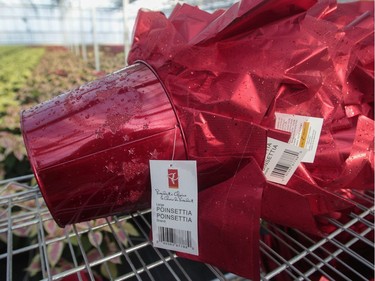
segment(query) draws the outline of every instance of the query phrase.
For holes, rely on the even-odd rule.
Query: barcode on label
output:
[[[158,238],[160,242],[167,242],[188,247],[191,248],[192,246],[192,236],[191,231],[162,227],[158,226]]]
[[[272,177],[283,179],[287,176],[289,171],[297,160],[298,160],[299,154],[298,152],[287,149],[285,149],[281,157],[272,171],[271,174]]]

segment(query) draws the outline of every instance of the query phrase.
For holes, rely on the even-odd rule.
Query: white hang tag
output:
[[[308,150],[305,156],[302,160],[302,162],[313,163],[314,161],[323,123],[323,118],[319,118],[306,116],[295,115],[280,113],[276,113],[276,123],[275,128],[280,130],[287,131],[291,133],[291,137],[289,142],[301,148],[304,148]]]
[[[153,243],[155,247],[187,253],[195,255],[198,255],[198,197],[197,178],[196,161],[150,160],[150,166],[152,193],[152,225]]]
[[[267,148],[263,172],[267,180],[273,182],[281,184],[286,185],[291,177],[294,173],[307,151],[306,149],[300,148],[288,143],[284,142],[271,138],[267,138]]]

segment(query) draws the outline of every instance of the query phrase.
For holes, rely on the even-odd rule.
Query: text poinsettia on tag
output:
[[[155,247],[178,251],[191,254],[198,255],[198,220],[197,213],[198,211],[197,198],[198,200],[196,162],[194,161],[178,161],[156,160],[151,160],[150,165],[152,193],[152,224],[153,242]]]

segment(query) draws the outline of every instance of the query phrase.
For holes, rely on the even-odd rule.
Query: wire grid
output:
[[[211,265],[199,263],[176,257],[173,252],[154,248],[149,236],[150,228],[150,210],[140,211],[130,215],[116,216],[78,224],[61,229],[56,226],[42,198],[37,185],[32,185],[33,176],[29,175],[0,182],[0,257],[0,280],[102,280],[98,272],[113,280],[246,280],[230,273],[226,273]],[[334,227],[334,231],[323,239],[311,236],[294,229],[286,228],[262,221],[260,248],[262,265],[260,280],[369,280],[374,277],[374,192],[351,191],[351,197],[358,210],[338,219],[326,218],[326,227]],[[28,265],[28,272],[21,269]]]

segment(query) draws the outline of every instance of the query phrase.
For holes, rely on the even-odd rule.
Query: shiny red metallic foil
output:
[[[137,64],[110,75],[59,96],[22,113],[21,120],[23,134],[28,154],[41,191],[54,220],[61,226],[68,224],[124,212],[129,212],[149,207],[151,194],[149,175],[149,159],[185,159],[186,155],[181,133],[172,107],[159,81],[150,69],[145,64]]]
[[[269,182],[263,190],[261,213],[262,217],[277,223],[298,228],[315,235],[321,235],[328,230],[321,225],[320,216],[325,215],[337,215],[337,211],[348,211],[351,204],[330,192],[343,188],[372,189],[374,173],[373,146],[374,137],[373,130],[374,57],[373,2],[359,2],[339,5],[333,1],[242,1],[225,11],[220,11],[210,14],[188,5],[178,5],[168,19],[158,12],[140,11],[135,28],[133,45],[129,57],[129,64],[139,60],[145,61],[154,68],[164,85],[174,105],[187,141],[187,151],[189,159],[198,159],[198,167],[211,157],[218,159],[218,166],[229,164],[222,154],[240,155],[242,151],[247,156],[247,143],[262,143],[253,136],[247,138],[249,131],[239,130],[243,135],[236,133],[239,121],[274,129],[276,112],[324,118],[324,123],[314,163],[301,165],[286,187]],[[261,168],[263,156],[252,155]],[[221,221],[211,218],[206,224],[218,225]],[[234,134],[236,138],[228,144],[224,140]],[[201,256],[201,261],[212,261],[210,256]],[[249,270],[247,277],[256,278]],[[210,253],[214,256],[215,250],[213,246]],[[213,171],[215,166],[209,166],[209,171]],[[205,240],[206,236],[202,234],[199,238]]]
[[[204,261],[242,276],[252,276],[256,279],[260,277],[259,256],[259,241],[260,237],[259,232],[260,203],[262,195],[262,191],[266,185],[266,181],[259,166],[254,159],[250,159],[246,165],[235,176],[212,187],[199,192],[198,214],[199,212],[198,223],[199,256],[181,253],[179,255],[183,257],[199,261]]]
[[[304,166],[305,179],[325,188],[334,189],[345,187],[358,188],[372,188],[373,160],[372,153],[373,127],[373,72],[374,65],[373,38],[373,2],[360,2],[337,5],[335,1],[321,1],[317,4],[313,1],[241,1],[226,11],[220,11],[210,14],[188,5],[177,6],[169,18],[158,12],[139,11],[129,63],[143,59],[154,68],[163,82],[172,100],[187,136],[198,123],[202,130],[212,131],[212,122],[204,123],[204,114],[238,119],[274,128],[275,112],[304,115],[324,118],[324,124],[315,162]],[[346,172],[342,169],[352,170],[352,177],[361,181],[348,182],[344,178]],[[361,147],[353,145],[355,135],[365,144]],[[357,131],[367,125],[367,136]],[[348,157],[361,160],[349,161]],[[203,132],[207,137],[210,132]]]

